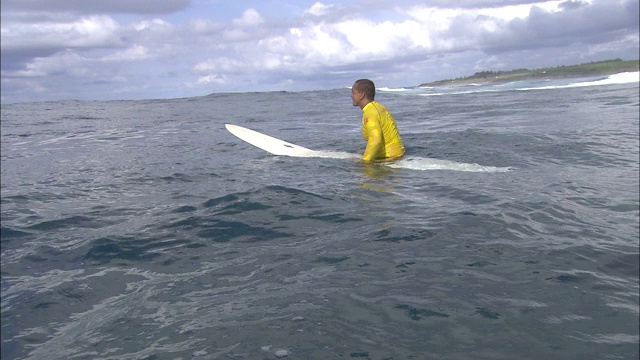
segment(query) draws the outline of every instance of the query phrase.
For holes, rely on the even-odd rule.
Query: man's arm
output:
[[[378,122],[374,121],[368,121],[366,126],[368,131],[368,139],[367,144],[362,160],[368,162],[374,160],[376,155],[379,151],[382,146],[382,131],[380,126]]]

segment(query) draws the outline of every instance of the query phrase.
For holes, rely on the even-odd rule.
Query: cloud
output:
[[[500,24],[499,30],[492,33],[481,32],[478,41],[483,45],[483,49],[488,52],[513,50],[529,48],[566,46],[574,43],[591,44],[612,40],[619,37],[623,33],[628,33],[638,28],[638,9],[628,5],[633,2],[599,2],[586,6],[583,1],[579,6],[563,6],[561,11],[548,11],[538,6],[532,6],[528,16],[524,19],[516,19]]]
[[[148,48],[137,44],[134,45],[126,49],[104,57],[102,60],[107,61],[130,61],[143,60],[147,59],[151,56]]]
[[[437,8],[420,5],[407,9],[405,20],[396,22],[387,21],[379,22],[359,18],[339,20],[333,23],[308,21],[301,27],[290,28],[288,33],[266,36],[257,43],[266,60],[265,66],[272,69],[280,67],[296,71],[309,66],[332,66],[363,61],[383,61],[403,53],[428,55],[449,51],[485,51],[489,53],[531,47],[532,42],[536,46],[561,46],[577,42],[594,43],[594,31],[603,37],[634,25],[633,14],[628,15],[628,7],[601,3],[591,6],[584,2],[561,5],[560,0],[536,5],[519,3],[499,9],[488,8],[466,9]],[[324,16],[330,7],[317,2],[305,13]],[[609,14],[602,18],[603,11]]]
[[[18,51],[32,48],[36,49],[41,48],[56,50],[57,49],[102,47],[112,47],[122,44],[121,40],[116,33],[120,26],[110,17],[101,15],[85,17],[68,21],[58,22],[46,21],[33,24],[20,23],[3,20],[1,49],[10,51],[14,50]]]
[[[36,58],[25,65],[25,70],[17,71],[13,76],[34,77],[42,77],[50,74],[61,75],[66,75],[74,77],[81,76],[86,76],[91,73],[90,66],[88,66],[91,60],[83,57],[71,51],[63,52],[50,57]]]
[[[119,0],[97,1],[75,0],[20,0],[18,1],[3,1],[1,4],[2,11],[57,12],[84,14],[126,13],[130,14],[167,14],[186,9],[191,5],[191,0]]]
[[[194,66],[194,71],[199,74],[216,73],[236,73],[240,69],[245,66],[245,63],[239,60],[233,58],[219,57],[219,58],[207,60],[207,61],[199,63]]]
[[[335,6],[331,5],[326,5],[322,3],[318,2],[316,2],[312,7],[304,11],[303,14],[307,14],[312,15],[317,17],[322,16],[328,13]]]
[[[233,19],[232,23],[236,26],[243,27],[249,27],[259,25],[265,22],[264,20],[256,10],[252,8],[245,10],[241,18]]]
[[[226,83],[225,79],[223,77],[213,74],[215,75],[209,75],[198,78],[197,83],[198,85],[202,85],[217,84],[221,85]]]
[[[184,1],[148,1],[138,0],[99,2],[72,0],[2,2],[2,99],[31,93],[48,94],[44,89],[56,89],[56,96],[67,97],[81,95],[89,97],[129,96],[154,97],[169,93],[184,96],[220,91],[265,90],[283,89],[295,90],[342,86],[359,76],[385,79],[391,87],[472,74],[478,67],[491,70],[560,65],[592,59],[632,56],[638,58],[638,0],[547,1],[539,2],[529,0],[429,1],[408,0],[360,2],[331,1],[315,3],[303,9],[298,2],[284,6],[278,2],[248,1],[251,6],[243,7],[244,3],[215,1],[204,3]]]

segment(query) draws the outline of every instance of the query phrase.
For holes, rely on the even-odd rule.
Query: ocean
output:
[[[366,146],[360,132],[361,110],[351,104],[349,88],[302,92],[227,93],[192,98],[136,101],[72,101],[1,104],[1,359],[637,359],[639,355],[639,254],[640,178],[639,77],[638,72],[591,78],[424,88],[379,89],[376,99],[393,112],[411,162],[371,165],[352,159],[275,157],[229,134],[223,124],[237,124],[312,149],[356,153]]]

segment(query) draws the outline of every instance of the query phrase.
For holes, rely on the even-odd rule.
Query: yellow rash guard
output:
[[[404,153],[405,149],[401,140],[394,118],[385,106],[373,100],[363,108],[362,129],[362,136],[368,142],[362,160],[365,161],[386,161],[401,157]]]

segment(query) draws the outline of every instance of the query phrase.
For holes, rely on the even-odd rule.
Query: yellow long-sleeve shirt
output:
[[[391,114],[385,106],[373,100],[363,108],[362,129],[362,136],[368,142],[362,160],[367,161],[386,161],[401,157],[406,152],[399,134],[395,120]]]

